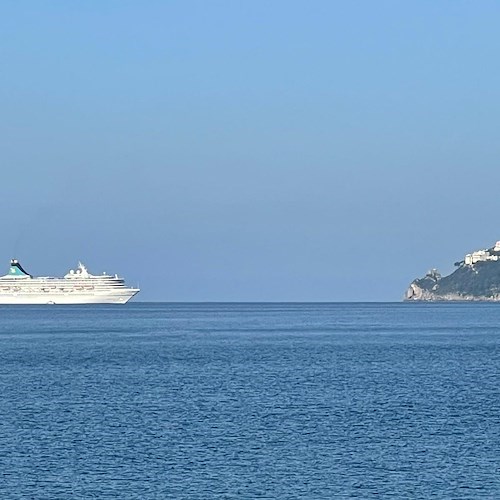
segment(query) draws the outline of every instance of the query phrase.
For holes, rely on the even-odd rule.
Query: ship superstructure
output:
[[[124,280],[117,275],[112,276],[105,273],[101,275],[91,275],[83,264],[79,263],[76,270],[70,270],[63,278],[49,277],[34,277],[25,271],[17,259],[12,259],[10,265],[9,274],[0,277],[0,304],[104,304],[109,303],[124,304],[139,292],[139,288],[131,288],[126,286]]]

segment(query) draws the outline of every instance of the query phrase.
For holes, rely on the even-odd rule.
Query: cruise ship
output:
[[[91,275],[81,262],[76,270],[70,270],[63,278],[51,277],[34,277],[27,273],[16,259],[12,259],[10,265],[9,274],[0,277],[0,304],[124,304],[139,292],[139,288],[131,288],[126,286],[123,279],[116,275],[112,276],[105,273],[101,275]]]

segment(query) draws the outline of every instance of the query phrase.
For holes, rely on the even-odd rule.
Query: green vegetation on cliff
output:
[[[462,266],[450,275],[437,280],[437,281],[426,277],[415,281],[421,288],[434,291],[437,295],[444,295],[451,294],[481,296],[493,296],[500,293],[500,261],[494,262],[479,262],[473,266]]]

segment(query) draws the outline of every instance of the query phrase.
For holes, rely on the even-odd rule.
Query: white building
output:
[[[490,254],[488,250],[479,250],[469,254],[465,255],[464,261],[465,265],[472,265],[478,262],[491,261],[498,261],[498,256]],[[500,241],[496,241],[493,251],[500,252]]]

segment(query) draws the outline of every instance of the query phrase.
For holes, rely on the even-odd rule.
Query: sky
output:
[[[66,1],[5,0],[0,7],[0,149],[2,189],[0,199],[0,259],[6,272],[13,256],[33,275],[63,275],[81,259],[93,273],[117,273],[142,289],[136,300],[151,301],[399,301],[412,280],[434,267],[447,275],[466,252],[491,246],[500,236],[498,219],[500,88],[499,2],[454,0],[382,1],[211,0],[155,1],[102,0]]]

